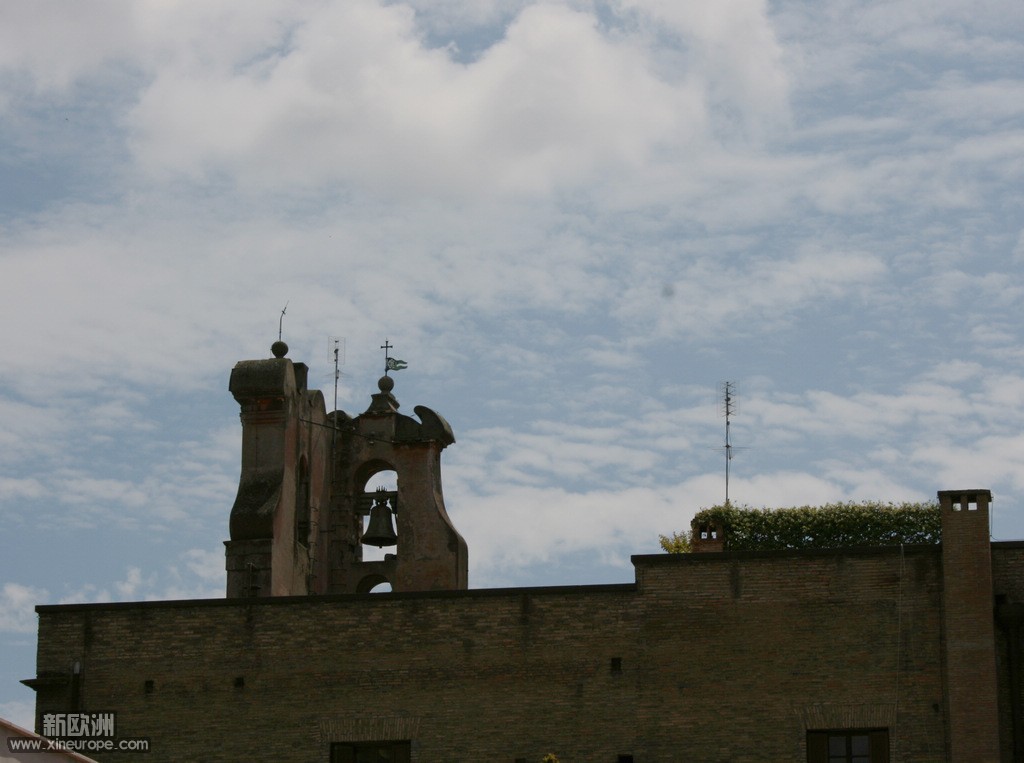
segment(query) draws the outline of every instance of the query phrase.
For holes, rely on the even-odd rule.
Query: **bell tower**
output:
[[[394,380],[386,374],[378,380],[378,390],[366,411],[352,419],[339,410],[333,414],[339,433],[334,454],[331,500],[323,535],[323,554],[315,574],[317,593],[364,593],[385,582],[395,591],[462,589],[468,588],[468,549],[464,540],[451,523],[444,504],[440,468],[441,451],[456,440],[446,419],[424,405],[413,408],[418,420],[398,412],[399,404],[393,393]],[[370,489],[374,477],[384,472],[393,472],[397,483],[393,488]],[[383,560],[363,560],[364,546],[379,546],[386,550]],[[364,517],[370,518],[364,530]]]
[[[278,340],[272,348],[273,359],[240,361],[231,372],[230,390],[242,409],[242,465],[238,492],[230,517],[230,540],[226,541],[227,597],[253,597],[317,594],[365,593],[384,583],[394,591],[462,589],[468,588],[468,552],[466,542],[451,524],[443,501],[440,468],[441,451],[455,441],[451,427],[439,414],[421,405],[414,408],[417,419],[400,413],[392,378],[385,372],[367,410],[354,418],[339,410],[327,415],[323,393],[306,389],[307,366],[286,359],[287,345]],[[364,559],[364,550],[373,545],[384,550],[383,558]],[[391,475],[395,484],[376,485],[384,473]]]

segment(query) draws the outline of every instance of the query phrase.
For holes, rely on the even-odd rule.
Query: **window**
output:
[[[310,481],[308,465],[306,458],[302,457],[299,464],[295,504],[295,541],[305,546],[309,545],[310,523]]]
[[[888,731],[883,729],[866,729],[854,730],[843,729],[839,730],[813,731],[807,732],[807,763],[889,763],[889,748]]]
[[[373,742],[349,743],[334,743],[331,747],[331,763],[411,763],[411,747],[409,741],[387,742]]]

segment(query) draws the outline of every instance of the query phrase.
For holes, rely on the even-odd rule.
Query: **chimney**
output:
[[[724,530],[717,524],[711,521],[710,523],[696,524],[691,524],[691,548],[693,553],[718,552],[724,551]]]
[[[989,490],[939,491],[942,535],[943,599],[943,623],[946,673],[945,688],[950,750],[950,760],[986,763],[1000,761],[994,621],[994,605],[989,516],[989,508],[992,498]]]

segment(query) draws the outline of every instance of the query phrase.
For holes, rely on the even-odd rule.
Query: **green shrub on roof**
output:
[[[819,549],[858,546],[890,546],[904,544],[938,544],[941,539],[941,518],[938,504],[934,502],[908,503],[887,503],[866,501],[774,509],[760,509],[729,504],[709,507],[697,512],[693,521],[694,528],[713,524],[724,533],[725,550]],[[684,552],[683,544],[671,544],[672,538],[662,537],[662,548],[671,553]]]

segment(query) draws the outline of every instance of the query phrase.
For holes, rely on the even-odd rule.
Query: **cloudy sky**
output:
[[[471,587],[632,581],[630,554],[656,552],[658,534],[687,527],[693,511],[724,499],[724,422],[715,398],[722,380],[738,384],[730,498],[758,507],[853,499],[924,500],[940,489],[988,487],[995,493],[993,537],[1024,538],[1024,357],[1020,316],[1024,291],[1024,20],[1016,0],[715,0],[681,3],[670,0],[264,0],[202,3],[9,0],[0,4],[0,237],[0,715],[31,725],[32,692],[17,682],[34,674],[36,603],[223,596],[223,545],[239,472],[240,424],[226,381],[236,360],[267,357],[286,304],[282,335],[331,401],[334,381],[330,337],[344,338],[338,406],[352,414],[365,410],[382,370],[385,337],[409,368],[394,375],[403,413],[425,404],[449,419],[458,439],[443,461],[448,513],[469,543]]]

